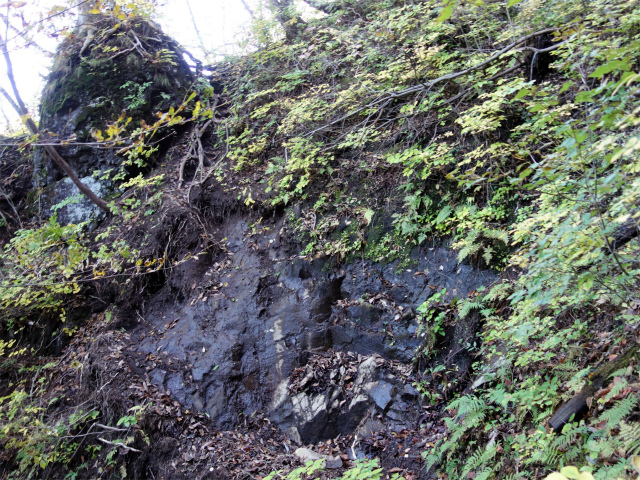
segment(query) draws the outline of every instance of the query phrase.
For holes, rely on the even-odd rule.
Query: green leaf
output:
[[[573,83],[574,82],[568,81],[564,83],[559,92],[560,93],[562,93],[568,90],[573,84]]]
[[[518,4],[522,2],[524,0],[509,0],[507,6],[508,7],[510,7]]]
[[[448,205],[446,205],[439,213],[435,221],[436,225],[441,223],[448,218],[452,210],[452,208]]]
[[[363,214],[368,226],[370,224],[375,213],[375,211],[369,208],[367,208]]]
[[[602,65],[589,75],[589,77],[600,78],[609,73],[615,71],[629,71],[630,69],[628,59],[622,60],[614,60]]]
[[[441,23],[449,19],[452,15],[454,9],[455,3],[454,1],[450,1],[442,10],[440,14],[436,20],[437,22]]]

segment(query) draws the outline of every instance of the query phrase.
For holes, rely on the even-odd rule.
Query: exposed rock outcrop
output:
[[[143,325],[133,332],[133,343],[141,353],[150,380],[187,407],[206,412],[219,427],[230,427],[256,412],[268,411],[273,421],[299,443],[316,442],[359,431],[364,434],[381,427],[399,429],[416,422],[421,409],[417,392],[410,384],[415,350],[422,342],[414,310],[435,292],[446,286],[451,296],[465,297],[472,290],[493,280],[494,274],[458,264],[454,253],[444,248],[418,248],[412,253],[413,267],[400,269],[397,262],[386,265],[359,262],[336,268],[323,261],[310,262],[286,255],[288,233],[278,219],[260,234],[253,234],[246,217],[231,215],[215,234],[225,240],[227,252],[216,258],[200,258],[198,262],[203,277],[192,275],[191,290],[177,306],[166,305],[167,291],[161,291],[151,303]],[[451,352],[453,339],[443,339],[438,346],[440,354],[465,365],[465,352]]]

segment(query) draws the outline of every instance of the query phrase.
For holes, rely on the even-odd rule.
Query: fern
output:
[[[606,421],[609,429],[618,426],[623,419],[628,416],[638,403],[638,398],[636,397],[630,396],[619,401],[610,409],[599,416],[599,420],[603,420]]]
[[[513,290],[513,286],[508,282],[504,281],[497,284],[492,287],[489,292],[485,297],[485,299],[491,302],[500,300],[504,300],[508,298],[511,294]]]
[[[461,302],[460,301],[460,305],[458,309],[458,314],[460,318],[465,318],[473,309],[478,310],[482,308],[483,304],[478,301],[474,302],[470,300],[465,300]]]
[[[571,372],[573,373],[578,371],[578,364],[574,361],[566,361],[568,362],[561,363],[555,366],[554,371]]]
[[[481,411],[487,408],[485,401],[481,398],[474,395],[464,395],[454,400],[448,405],[448,409],[452,410],[457,409],[456,420],[464,417],[470,413],[473,413]]]
[[[628,382],[624,379],[620,379],[622,380],[618,382],[613,385],[610,390],[605,397],[604,400],[605,403],[616,397],[628,386]]]
[[[506,230],[494,229],[486,229],[483,233],[486,238],[494,239],[500,241],[506,245],[509,243],[509,235]]]
[[[493,472],[494,471],[490,468],[486,468],[480,472],[475,478],[475,480],[488,480]]]
[[[595,472],[594,476],[595,480],[603,480],[618,479],[625,478],[626,468],[625,462],[618,462],[620,463],[610,466],[606,466],[601,468]]]
[[[482,448],[478,448],[469,458],[465,464],[461,474],[463,478],[469,473],[473,470],[488,464],[496,455],[498,453],[497,446],[494,444],[487,447],[486,449]],[[491,469],[488,471],[491,472]],[[487,470],[483,470],[483,472]]]
[[[426,457],[425,465],[428,470],[431,466],[442,464],[445,453],[450,457],[456,450],[459,446],[460,441],[466,432],[482,424],[486,417],[489,407],[483,399],[473,395],[465,395],[452,401],[448,406],[448,410],[457,410],[455,417],[451,418],[443,418],[450,434],[446,439],[438,443],[432,453]],[[459,462],[454,459],[448,458],[446,469],[450,477],[456,477],[453,473],[457,470],[457,466]]]
[[[633,455],[640,454],[640,423],[634,423],[628,424],[624,422],[621,422],[620,427],[620,437],[622,440],[624,449],[628,455]]]
[[[493,257],[493,254],[494,250],[491,246],[487,246],[486,248],[485,246],[484,252],[482,256],[486,264],[489,265]]]

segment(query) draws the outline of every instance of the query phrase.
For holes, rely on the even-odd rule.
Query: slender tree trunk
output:
[[[285,31],[287,40],[291,41],[298,35],[302,28],[306,26],[306,22],[303,21],[302,18],[293,11],[293,0],[270,0],[270,4],[274,15]]]
[[[7,69],[7,76],[14,94],[13,99],[3,88],[0,93],[5,97],[20,116],[27,127],[31,134],[39,136],[41,132],[30,116],[28,110],[19,93],[13,73],[12,64],[5,39],[0,36],[0,47],[6,63]],[[70,166],[60,155],[53,145],[45,145],[44,148],[54,161],[67,175],[81,192],[100,208],[107,212],[111,212],[106,202],[94,193],[88,186],[84,184]]]
[[[246,11],[249,13],[252,19],[256,17],[255,16],[254,12],[250,7],[246,1],[247,0],[241,0],[241,2]]]
[[[207,56],[207,50],[204,43],[203,39],[197,25],[197,23],[190,4],[189,0],[186,0],[186,2],[193,26],[197,36],[203,55]]]

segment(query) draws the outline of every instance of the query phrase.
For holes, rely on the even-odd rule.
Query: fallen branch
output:
[[[557,433],[561,433],[563,426],[571,421],[577,422],[582,419],[589,410],[592,398],[599,389],[604,388],[613,380],[610,376],[613,372],[627,367],[635,360],[640,359],[640,350],[638,344],[634,344],[628,348],[626,352],[621,356],[610,362],[605,364],[588,376],[590,380],[584,388],[570,400],[560,407],[549,421],[549,426]]]
[[[620,249],[640,234],[640,226],[636,220],[630,220],[615,231],[612,239],[610,240],[608,248],[604,248],[605,253],[612,253]]]
[[[141,453],[141,451],[132,447],[130,447],[126,445],[112,442],[102,438],[98,438],[98,440],[106,444],[111,445],[116,447],[120,447],[132,452]]]

